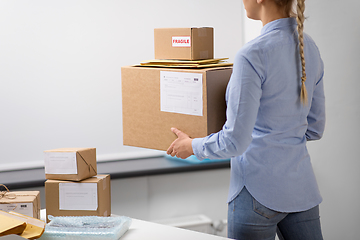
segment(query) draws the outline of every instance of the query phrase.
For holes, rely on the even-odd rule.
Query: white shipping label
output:
[[[203,95],[202,74],[194,73],[174,72],[164,71],[160,71],[160,93],[161,111],[192,115],[203,116]]]
[[[172,47],[191,47],[191,37],[189,36],[172,36]]]
[[[59,210],[88,210],[93,211],[98,209],[98,204],[97,183],[59,183]]]
[[[76,152],[44,152],[45,168],[45,173],[48,174],[77,174]]]
[[[12,211],[25,215],[26,215],[30,217],[36,217],[34,216],[33,215],[33,203],[10,203],[8,204],[0,204],[0,210],[5,211],[7,212]]]

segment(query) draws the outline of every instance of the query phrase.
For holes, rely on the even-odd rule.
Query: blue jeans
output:
[[[321,230],[319,212],[319,206],[303,212],[287,213],[276,212],[264,206],[255,200],[247,190],[245,186],[238,196],[228,204],[228,237],[233,239],[250,240],[274,240],[277,233],[280,240],[321,240],[323,239]]]

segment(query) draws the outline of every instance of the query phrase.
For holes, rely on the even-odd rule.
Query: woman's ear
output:
[[[264,2],[266,0],[257,0],[258,5],[259,4]]]

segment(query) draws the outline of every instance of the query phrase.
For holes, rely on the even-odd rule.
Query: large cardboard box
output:
[[[44,151],[45,169],[45,175],[46,179],[62,180],[79,181],[97,175],[96,148],[60,148],[58,149],[48,150]]]
[[[0,199],[0,210],[8,212],[12,211],[35,218],[40,219],[40,210],[41,206],[40,201],[40,192],[38,191],[12,191],[7,193],[1,198]]]
[[[110,179],[110,175],[98,175],[79,182],[75,182],[58,180],[47,180],[45,183],[46,211],[46,215],[59,216],[111,216],[111,200]]]
[[[158,68],[126,66],[121,68],[122,85],[123,144],[126,145],[161,150],[165,151],[176,138],[175,134],[171,132],[170,128],[175,127],[186,133],[192,138],[203,137],[221,130],[226,118],[226,109],[225,96],[226,88],[232,72],[232,67],[226,67],[199,69],[180,69]]]
[[[154,29],[154,39],[155,59],[170,59],[189,60],[212,59],[214,54],[213,27],[204,27],[202,28],[158,28]]]

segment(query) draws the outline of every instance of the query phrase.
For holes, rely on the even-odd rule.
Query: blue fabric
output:
[[[306,141],[321,139],[325,124],[325,101],[323,83],[324,68],[318,48],[312,39],[306,33],[304,37],[307,81],[306,85],[308,96],[308,105],[304,106],[300,103],[301,67],[296,26],[296,21],[293,17],[272,21],[264,26],[260,36],[248,43],[236,54],[232,75],[228,84],[226,95],[227,109],[227,120],[221,131],[203,138],[197,138],[192,141],[192,145],[195,156],[199,159],[222,159],[231,158],[231,175],[228,202],[234,199],[245,186],[256,200],[270,209],[282,212],[293,212],[307,210],[316,206],[322,201],[306,146]]]
[[[293,213],[281,213],[267,208],[254,199],[247,190],[245,187],[241,192],[234,200],[229,203],[228,210],[228,237],[232,239],[261,240],[274,240],[277,233],[280,240],[284,239],[299,240],[323,240],[319,212],[319,205],[306,211]]]

